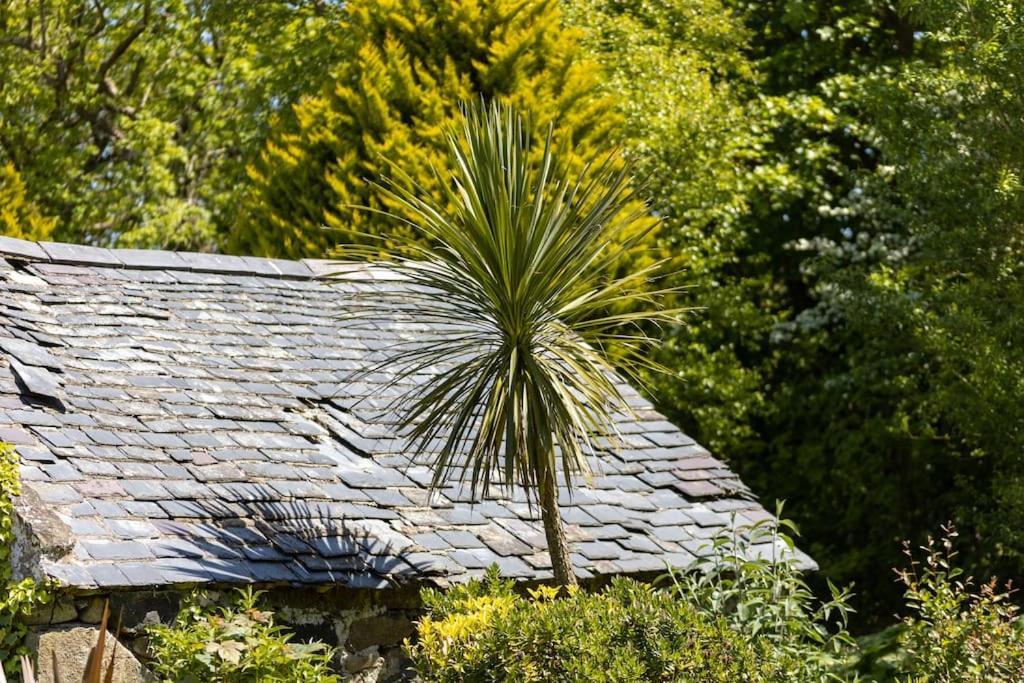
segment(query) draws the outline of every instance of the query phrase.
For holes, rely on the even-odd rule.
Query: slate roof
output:
[[[385,371],[353,379],[353,373],[382,358],[398,336],[432,333],[407,313],[355,325],[345,313],[360,294],[403,285],[378,268],[350,264],[343,279],[323,277],[338,264],[137,250],[112,250],[0,238],[0,439],[17,446],[24,492],[17,506],[24,544],[35,568],[75,589],[166,586],[204,582],[326,584],[377,589],[412,580],[442,583],[477,576],[493,562],[509,577],[540,580],[550,575],[538,513],[516,489],[473,504],[468,489],[453,483],[430,496],[428,466],[411,458],[396,432]],[[594,476],[560,497],[579,577],[646,572],[690,565],[731,518],[745,524],[767,515],[726,467],[660,415],[633,389],[623,386],[640,419],[618,424],[624,439],[593,459]]]

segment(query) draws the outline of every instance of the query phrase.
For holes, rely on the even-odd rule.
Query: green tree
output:
[[[763,400],[763,347],[778,316],[774,280],[767,274],[766,258],[752,242],[751,195],[769,174],[754,170],[767,165],[765,147],[772,141],[756,98],[758,90],[753,65],[744,52],[750,37],[740,18],[717,0],[659,0],[655,1],[573,0],[565,2],[568,21],[584,31],[586,45],[608,73],[600,86],[612,96],[624,120],[615,137],[635,163],[638,176],[645,178],[644,195],[663,222],[657,238],[660,250],[671,257],[689,288],[683,292],[683,304],[703,307],[687,324],[667,331],[659,360],[673,371],[647,378],[660,407],[722,456],[728,457],[759,442],[751,417]],[[783,169],[775,177],[792,176]]]
[[[898,593],[884,568],[896,563],[899,538],[919,539],[950,516],[965,530],[964,560],[969,571],[1019,576],[1024,568],[1018,536],[1022,501],[1020,392],[1024,384],[1021,317],[1021,137],[1020,62],[1021,13],[1011,2],[938,2],[900,7],[901,15],[884,4],[851,5],[845,22],[810,12],[804,20],[824,22],[807,35],[823,34],[843,44],[859,32],[872,36],[863,50],[835,53],[831,67],[812,69],[803,81],[772,81],[799,88],[792,99],[818,100],[835,122],[820,149],[824,173],[805,175],[804,196],[764,215],[768,231],[781,224],[779,212],[803,228],[781,245],[790,265],[773,277],[789,291],[784,319],[772,327],[768,406],[752,423],[766,445],[762,452],[741,452],[737,464],[748,484],[789,500],[824,571],[843,581],[857,580],[863,611],[877,619],[889,616]],[[775,135],[784,158],[808,147],[804,136],[782,137]],[[844,38],[824,30],[833,23],[852,32]],[[910,42],[896,38],[912,27]],[[760,66],[772,70],[780,62],[769,60]]]
[[[324,31],[338,11],[333,3],[276,0],[242,5],[220,1],[164,0],[92,2],[85,0],[14,0],[0,6],[0,159],[0,163],[13,163],[21,172],[30,198],[57,220],[56,239],[128,246],[211,248],[216,244],[218,227],[231,222],[247,164],[262,144],[272,112],[293,102],[319,75],[332,54],[331,33]]]
[[[346,4],[346,32],[354,42],[320,94],[303,98],[289,115],[280,116],[278,128],[251,169],[252,191],[228,242],[231,251],[288,257],[321,256],[339,242],[367,241],[371,235],[403,234],[403,227],[359,208],[396,210],[371,183],[394,163],[436,198],[442,190],[431,169],[447,164],[444,133],[459,116],[459,103],[483,97],[509,103],[529,116],[538,131],[555,122],[557,139],[572,149],[579,160],[591,160],[617,121],[608,99],[597,92],[598,68],[577,45],[580,33],[563,27],[560,9],[553,0],[445,0],[381,1],[355,0]]]
[[[14,238],[34,240],[48,240],[55,226],[54,220],[41,214],[38,208],[27,198],[25,185],[20,175],[11,163],[0,166],[0,234]]]
[[[643,352],[650,340],[638,327],[622,330],[646,321],[673,322],[677,311],[659,309],[648,285],[657,263],[617,277],[607,275],[642,237],[626,169],[611,159],[587,174],[574,172],[558,155],[549,136],[539,159],[533,153],[530,133],[515,110],[496,104],[468,111],[461,134],[448,137],[450,161],[432,172],[444,196],[434,198],[406,173],[378,188],[415,230],[391,264],[410,284],[367,300],[374,314],[389,316],[412,305],[418,320],[431,320],[451,334],[418,337],[388,353],[387,366],[402,381],[416,376],[420,384],[399,399],[399,410],[413,449],[432,458],[436,486],[455,472],[465,475],[478,495],[494,485],[521,485],[538,500],[556,583],[576,583],[558,504],[559,469],[565,486],[571,485],[573,475],[589,470],[587,458],[595,439],[613,435],[614,415],[632,414],[603,351],[614,344],[620,366],[632,372],[645,362]],[[608,313],[621,304],[634,305],[637,312]]]

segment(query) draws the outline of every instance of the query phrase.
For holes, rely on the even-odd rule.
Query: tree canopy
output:
[[[252,188],[228,243],[231,250],[286,257],[320,255],[339,242],[361,241],[402,228],[364,209],[394,209],[370,182],[393,167],[422,183],[426,192],[440,197],[440,189],[430,170],[448,164],[443,134],[458,117],[460,104],[482,98],[509,103],[525,114],[538,132],[555,123],[556,140],[582,162],[592,160],[601,152],[616,119],[610,98],[598,92],[598,66],[578,45],[580,33],[563,25],[560,7],[552,0],[415,0],[410,2],[357,0],[346,4],[346,25],[355,40],[350,53],[331,71],[321,92],[304,97],[287,116],[279,117],[279,126],[249,170]]]
[[[14,164],[25,181],[29,197],[57,221],[54,234],[58,239],[127,246],[209,249],[217,245],[219,226],[229,224],[236,209],[236,189],[245,177],[245,167],[263,142],[272,113],[307,91],[333,50],[332,32],[326,31],[338,9],[331,3],[275,0],[241,5],[223,1],[161,0],[92,2],[87,0],[13,0],[0,9],[0,163]]]

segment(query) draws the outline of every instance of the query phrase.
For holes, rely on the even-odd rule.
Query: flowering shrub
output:
[[[227,607],[210,607],[205,593],[194,594],[185,604],[172,625],[151,627],[148,631],[150,640],[151,668],[161,679],[184,683],[239,683],[257,681],[264,683],[334,683],[341,680],[327,668],[334,652],[322,643],[292,643],[290,634],[274,623],[273,614],[258,608],[258,592],[248,589],[238,591],[238,597]]]

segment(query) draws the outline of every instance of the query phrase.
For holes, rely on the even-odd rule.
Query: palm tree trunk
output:
[[[563,525],[558,504],[558,497],[557,476],[551,467],[545,467],[539,479],[539,499],[542,519],[544,527],[549,555],[551,560],[555,583],[560,586],[574,586],[578,584],[569,554],[570,550]]]

